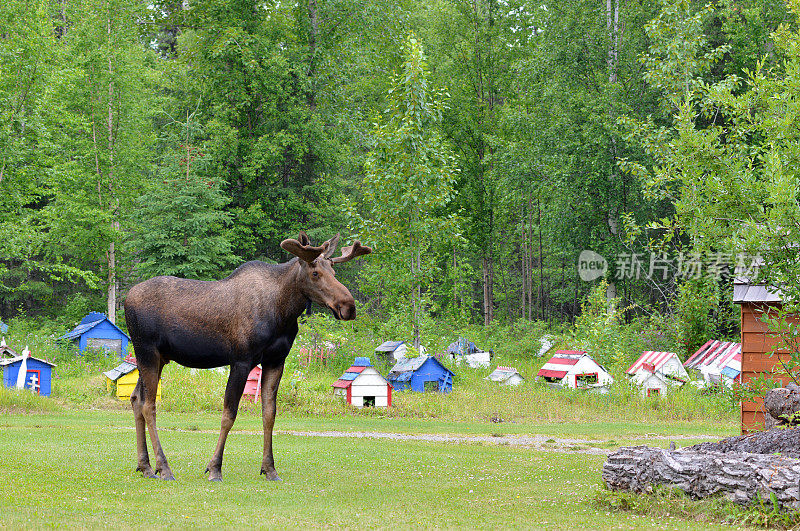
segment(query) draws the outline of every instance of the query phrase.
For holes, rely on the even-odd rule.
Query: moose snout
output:
[[[351,320],[355,319],[356,315],[356,310],[354,300],[350,299],[352,300],[347,301],[343,301],[336,305],[336,314],[338,314],[338,318],[342,320]]]

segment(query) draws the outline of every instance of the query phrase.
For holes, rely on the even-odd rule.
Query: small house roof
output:
[[[390,369],[390,373],[399,373],[413,371],[411,372],[418,370],[429,357],[425,355],[421,355],[415,357],[402,359],[396,362],[394,366]]]
[[[747,303],[779,303],[783,302],[783,297],[780,289],[763,282],[757,282],[748,277],[748,270],[757,274],[758,269],[764,264],[763,257],[754,258],[748,268],[746,264],[736,265],[733,286],[733,302],[738,304]]]
[[[406,343],[403,341],[386,341],[379,346],[374,350],[377,352],[393,352],[402,345]]]
[[[436,358],[426,355],[420,355],[415,357],[402,359],[397,362],[391,369],[389,373],[389,378],[394,380],[403,381],[411,378],[412,373],[420,369],[429,359],[443,370],[452,374],[452,372],[439,362]]]
[[[98,312],[89,312],[75,328],[61,336],[57,339],[75,339],[79,337],[100,324],[105,321],[113,327],[122,335],[129,339],[129,336],[107,318],[105,314]]]
[[[626,372],[629,375],[634,375],[639,368],[643,368],[649,372],[655,372],[661,368],[664,364],[672,358],[678,356],[675,353],[669,352],[645,351],[630,367]]]
[[[738,378],[741,373],[741,369],[737,370],[736,368],[729,366],[722,368],[721,374],[731,379],[735,379]]]
[[[12,358],[18,356],[17,352],[7,346],[4,336],[0,341],[0,358]]]
[[[734,283],[733,302],[738,304],[759,302],[766,303],[779,303],[783,302],[783,298],[779,289],[762,284]]]
[[[0,366],[8,366],[13,365],[22,361],[23,357],[18,355],[17,357],[11,358],[0,359]],[[31,356],[26,357],[30,360],[34,360],[50,366],[51,367],[55,367],[55,364],[49,362],[45,360]]]
[[[345,371],[343,375],[339,377],[339,379],[332,384],[333,387],[340,388],[348,388],[356,378],[365,370],[372,367],[370,360],[366,357],[357,357],[353,365]],[[378,373],[382,377],[382,376]]]
[[[560,350],[555,352],[553,356],[545,363],[537,374],[537,376],[562,379],[569,373],[573,366],[577,364],[580,359],[586,357],[600,369],[605,372],[607,372],[604,367],[597,363],[586,351],[572,350]]]
[[[693,369],[700,370],[706,367],[714,366],[723,368],[729,365],[735,365],[736,361],[741,362],[741,343],[733,342],[724,342],[716,340],[709,340],[696,351],[684,364],[685,369]]]
[[[136,359],[128,356],[121,364],[114,368],[110,370],[103,373],[106,377],[113,381],[115,381],[121,377],[130,373],[137,369]]]
[[[498,366],[493,372],[486,377],[487,379],[498,382],[506,381],[514,375],[518,375],[522,378],[517,369],[512,367],[502,366]]]

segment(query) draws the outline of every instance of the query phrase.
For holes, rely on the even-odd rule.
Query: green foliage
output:
[[[739,311],[730,298],[731,289],[729,283],[720,284],[716,279],[707,277],[686,279],[680,286],[676,302],[676,322],[678,339],[684,359],[709,339],[722,339],[731,334],[738,323]]]
[[[237,262],[237,258],[233,255],[228,231],[232,216],[224,210],[228,200],[222,191],[222,183],[212,178],[202,176],[202,160],[198,161],[190,146],[185,146],[184,152],[170,151],[158,175],[163,181],[154,181],[137,200],[137,206],[132,215],[131,225],[137,229],[131,233],[128,243],[138,260],[135,267],[139,278],[166,275],[207,280],[219,278]]]
[[[615,300],[609,300],[605,297],[608,285],[605,281],[601,281],[592,289],[582,307],[582,311],[576,320],[575,331],[576,340],[581,341],[583,346],[599,364],[604,365],[624,364],[626,359],[630,356],[623,351],[620,339],[622,327],[622,310],[617,308]]]
[[[705,21],[715,12],[712,3],[699,8],[687,0],[663,0],[661,4],[661,11],[645,28],[651,43],[647,54],[640,58],[646,69],[644,79],[649,85],[663,94],[664,102],[677,107],[703,89],[703,77],[732,48],[728,45],[722,45],[711,49],[704,31]]]
[[[444,93],[429,87],[429,72],[421,44],[413,35],[406,40],[406,60],[389,93],[389,105],[384,119],[375,124],[373,153],[366,165],[367,171],[363,182],[365,203],[369,212],[362,218],[364,238],[376,247],[378,254],[369,267],[380,269],[382,279],[391,279],[381,283],[382,294],[389,299],[385,302],[402,314],[402,306],[408,305],[414,328],[418,331],[426,303],[423,293],[436,283],[437,268],[436,247],[451,242],[458,227],[455,216],[441,213],[454,194],[455,170],[453,166],[453,156],[444,143],[438,129],[444,104]]]
[[[710,523],[718,522],[730,525],[741,525],[772,529],[794,529],[800,522],[800,512],[782,510],[774,504],[760,499],[750,506],[741,506],[721,497],[708,498],[700,500],[691,500],[681,489],[658,486],[648,493],[635,493],[624,491],[599,490],[594,496],[593,503],[596,508],[610,510],[615,513],[623,513],[627,512],[659,518],[679,518],[691,521]]]

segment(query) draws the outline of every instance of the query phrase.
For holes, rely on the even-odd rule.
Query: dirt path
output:
[[[418,441],[440,443],[467,444],[483,444],[521,447],[539,451],[566,453],[577,453],[593,455],[607,455],[620,447],[615,440],[567,438],[558,438],[550,436],[534,434],[518,435],[460,435],[438,434],[410,434],[386,432],[314,431],[284,430],[275,430],[274,434],[280,434],[304,437],[316,437],[370,439],[400,441]],[[686,440],[713,440],[719,438],[711,435],[665,435],[647,434],[636,436],[620,436],[621,440],[630,441],[667,440],[673,441]],[[216,430],[190,430],[178,428],[161,427],[162,430],[216,434]],[[252,435],[261,435],[262,431],[244,430],[234,430],[231,432]],[[134,429],[125,427],[120,429]]]
[[[506,445],[530,448],[536,450],[567,453],[581,453],[595,455],[607,455],[611,450],[585,445],[602,445],[605,441],[578,439],[555,438],[541,435],[508,435],[494,436],[472,435],[416,434],[410,434],[379,432],[310,431],[276,430],[276,433],[296,436],[313,437],[354,438],[361,438],[400,441],[419,441],[441,443]]]
[[[471,444],[475,443],[524,447],[542,451],[569,453],[581,453],[593,455],[608,455],[619,446],[610,440],[566,438],[557,438],[549,436],[532,434],[528,435],[502,435],[496,436],[474,435],[414,434],[408,434],[381,432],[308,431],[277,430],[275,432],[295,436],[349,438],[364,438],[403,441],[423,441],[430,442]],[[626,440],[680,440],[715,439],[716,437],[708,435],[691,436],[687,435],[675,435],[669,436],[650,434],[642,436],[625,436],[620,438]],[[613,446],[613,448],[603,448],[603,446]]]

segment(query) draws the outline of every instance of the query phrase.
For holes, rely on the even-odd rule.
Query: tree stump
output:
[[[765,426],[768,430],[776,426],[784,426],[789,425],[794,426],[800,424],[800,416],[796,415],[800,409],[800,387],[793,383],[791,383],[782,388],[777,388],[769,390],[764,397],[765,421]]]
[[[700,498],[715,495],[722,495],[737,503],[746,504],[753,502],[757,496],[766,501],[773,495],[779,504],[788,508],[800,509],[800,449],[800,429],[785,429],[732,437],[716,443],[704,443],[683,449],[671,450],[643,446],[625,447],[611,454],[603,467],[602,477],[608,489],[650,493],[654,487],[660,485],[679,488],[691,496]]]

